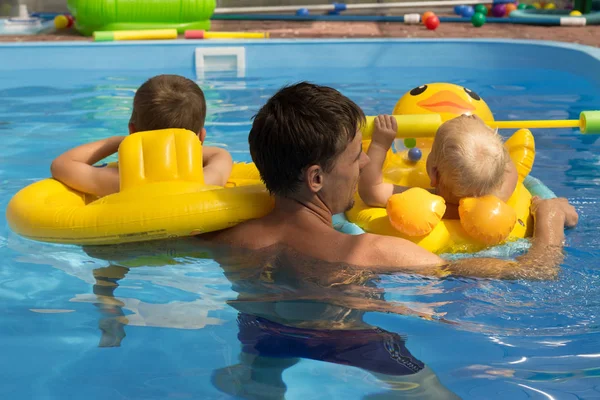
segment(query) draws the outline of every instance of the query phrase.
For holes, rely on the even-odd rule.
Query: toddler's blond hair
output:
[[[463,115],[448,121],[441,125],[437,132],[430,156],[432,165],[438,169],[439,179],[450,191],[456,198],[473,197],[478,197],[490,194],[501,187],[509,156],[501,137],[496,130],[489,128],[479,117]]]

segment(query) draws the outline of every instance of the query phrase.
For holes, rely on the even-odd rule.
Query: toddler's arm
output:
[[[203,147],[203,160],[204,180],[207,185],[225,186],[231,174],[233,166],[233,161],[231,155],[225,149],[214,147]]]
[[[396,186],[390,183],[384,183],[382,170],[387,151],[389,150],[396,136],[397,128],[397,122],[392,116],[386,115],[379,115],[374,122],[374,129],[371,143],[367,152],[370,162],[365,166],[361,172],[358,189],[360,197],[367,205],[375,207],[385,207],[389,198],[394,194],[401,192],[409,188],[400,186]]]
[[[85,144],[72,149],[58,156],[51,164],[51,173],[53,178],[78,191],[102,197],[119,191],[120,187],[119,176],[119,172],[117,168],[102,168],[94,167],[93,164],[117,152],[120,144],[126,136],[116,136],[94,142]]]

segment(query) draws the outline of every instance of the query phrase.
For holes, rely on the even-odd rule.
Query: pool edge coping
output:
[[[581,51],[595,58],[600,61],[600,48],[582,44],[547,40],[488,38],[348,38],[322,38],[314,39],[308,38],[294,39],[279,38],[264,40],[249,39],[231,40],[227,39],[207,41],[196,41],[198,46],[216,46],[220,44],[229,45],[233,44],[254,45],[279,45],[286,44],[290,45],[307,44],[330,44],[387,43],[418,43],[429,42],[456,43],[479,43],[532,45],[562,48]],[[27,42],[0,42],[0,48],[31,47],[79,47],[106,46],[110,47],[135,46],[173,45],[173,46],[194,44],[195,41],[185,39],[177,39],[175,40],[150,40],[128,41],[97,42],[91,41],[63,41],[57,42],[37,41]]]

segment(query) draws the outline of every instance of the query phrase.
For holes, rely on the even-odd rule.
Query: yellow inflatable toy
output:
[[[273,208],[273,200],[262,183],[254,164],[236,163],[229,181],[225,188],[205,185],[203,180],[202,147],[196,135],[190,131],[179,129],[171,129],[136,133],[123,140],[118,153],[121,192],[95,199],[73,190],[53,179],[46,179],[32,184],[19,191],[8,204],[6,215],[9,226],[15,232],[30,239],[47,242],[84,245],[114,244],[192,235],[224,229],[244,221],[266,215]]]
[[[383,168],[383,181],[413,188],[391,197],[386,208],[368,207],[357,194],[354,207],[346,213],[347,219],[367,232],[401,237],[410,240],[435,253],[476,252],[489,246],[531,235],[532,231],[530,208],[531,194],[523,184],[533,165],[535,152],[534,138],[529,130],[523,129],[516,132],[505,144],[519,174],[518,184],[507,204],[492,196],[462,199],[459,206],[460,219],[455,220],[443,219],[446,206],[443,198],[429,192],[430,182],[426,169],[426,162],[433,140],[432,135],[443,122],[463,114],[475,114],[487,122],[494,121],[493,115],[485,102],[474,91],[455,85],[440,82],[417,87],[404,95],[395,106],[393,113],[400,116],[398,137],[410,138],[412,134],[417,139],[416,143],[423,155],[419,161],[411,161],[406,150],[395,153],[389,150]],[[370,143],[371,125],[368,120],[363,148],[366,152]]]
[[[400,98],[394,107],[393,114],[400,115],[438,114],[443,122],[463,114],[470,114],[478,115],[483,121],[494,121],[493,114],[485,102],[474,91],[457,85],[446,83],[430,83],[413,89]]]
[[[420,162],[412,162],[407,155],[407,151],[396,153],[389,151],[383,168],[384,178],[399,185],[408,186],[428,187],[430,183],[425,167],[425,162],[430,152],[433,140],[429,133],[432,129],[436,131],[439,124],[463,114],[476,115],[486,122],[494,121],[494,117],[490,109],[484,100],[472,90],[457,85],[446,83],[429,83],[410,90],[399,99],[393,110],[393,115],[400,115],[415,119],[406,125],[409,131],[402,136],[409,138],[411,128],[415,133],[413,145],[421,151],[422,157]],[[363,140],[364,151],[368,149],[371,140]],[[423,117],[428,115],[432,116],[429,120]]]
[[[530,215],[531,194],[523,184],[533,165],[535,148],[533,136],[529,130],[524,129],[516,132],[505,144],[516,167],[519,174],[518,184],[510,199],[505,203],[492,196],[462,199],[459,208],[460,220],[441,219],[446,208],[443,198],[427,191],[429,184],[423,186],[419,175],[411,175],[410,172],[403,176],[400,183],[384,178],[385,181],[414,187],[404,192],[391,197],[386,208],[368,207],[357,194],[354,207],[346,213],[347,219],[367,232],[401,237],[411,241],[435,253],[477,252],[489,246],[532,235],[532,219]]]

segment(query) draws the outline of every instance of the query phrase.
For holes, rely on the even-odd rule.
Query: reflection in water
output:
[[[125,336],[124,326],[128,321],[123,311],[124,303],[114,297],[114,292],[118,285],[118,281],[124,278],[127,272],[127,268],[111,265],[110,267],[98,268],[93,271],[96,282],[93,287],[93,292],[97,297],[98,301],[94,303],[100,312],[101,316],[98,325],[102,332],[99,347],[118,347]]]
[[[237,255],[213,253],[238,295],[227,303],[240,312],[237,319],[241,348],[239,363],[214,371],[212,382],[221,391],[246,399],[283,399],[286,392],[283,373],[302,359],[307,359],[357,367],[369,372],[378,380],[379,393],[368,398],[454,399],[458,398],[441,384],[431,369],[411,354],[405,338],[367,323],[362,318],[367,311],[382,311],[411,314],[430,320],[436,315],[432,312],[417,312],[401,305],[386,302],[383,297],[383,291],[376,286],[377,276],[358,268],[308,259],[289,249],[271,248],[258,252],[241,252]]]
[[[390,398],[451,399],[459,398],[442,385],[433,371],[411,353],[406,337],[366,323],[363,319],[365,312],[384,312],[411,316],[448,323],[441,314],[435,312],[433,304],[410,303],[412,308],[384,300],[384,290],[377,286],[380,277],[369,272],[346,265],[330,264],[307,259],[292,251],[273,248],[258,252],[236,251],[209,246],[194,238],[113,246],[84,246],[85,253],[92,258],[108,261],[110,265],[94,268],[93,295],[78,295],[73,301],[92,302],[99,312],[100,347],[121,347],[126,336],[126,326],[133,324],[185,328],[185,318],[189,317],[189,328],[199,329],[210,323],[220,323],[217,319],[206,318],[209,307],[203,303],[187,302],[185,313],[174,318],[178,311],[172,308],[160,310],[161,305],[138,302],[137,309],[131,305],[133,300],[114,296],[119,284],[139,266],[166,267],[164,277],[174,274],[173,267],[194,263],[195,258],[216,260],[234,292],[228,294],[228,304],[237,311],[238,339],[241,345],[238,363],[212,371],[212,384],[221,391],[246,399],[284,399],[287,388],[283,376],[285,371],[305,359],[356,367],[370,374],[377,394],[364,397],[369,399]],[[208,283],[197,290],[205,296],[210,291]],[[125,314],[126,309],[133,309],[135,314]],[[147,312],[140,311],[143,303],[148,308]],[[202,271],[202,279],[206,280],[206,271]],[[203,314],[204,318],[194,318],[196,314]]]
[[[228,295],[213,287],[224,282],[223,278],[218,281],[207,276],[206,271],[215,266],[214,261],[205,258],[206,254],[188,249],[187,255],[198,259],[176,260],[169,246],[176,248],[175,242],[151,242],[135,244],[130,246],[95,246],[83,247],[84,254],[78,254],[75,247],[32,242],[12,234],[8,241],[8,246],[22,254],[16,260],[23,263],[50,265],[91,285],[94,293],[83,292],[70,299],[71,302],[93,304],[98,312],[99,347],[119,347],[126,336],[125,326],[142,326],[178,329],[201,329],[209,325],[219,325],[226,322],[218,318],[209,317],[209,313],[226,308],[221,299]],[[144,301],[137,296],[132,298],[114,295],[127,277],[130,281],[126,287],[130,290],[140,289],[139,282],[147,282],[157,288],[176,289],[192,300],[174,299],[178,292],[168,291],[166,300],[161,299],[159,290],[155,292],[152,301]],[[152,266],[153,273],[149,274],[142,272]],[[190,276],[198,273],[202,276]],[[137,284],[129,283],[136,280]],[[170,268],[155,268],[169,266]],[[34,246],[37,250],[31,251]]]

